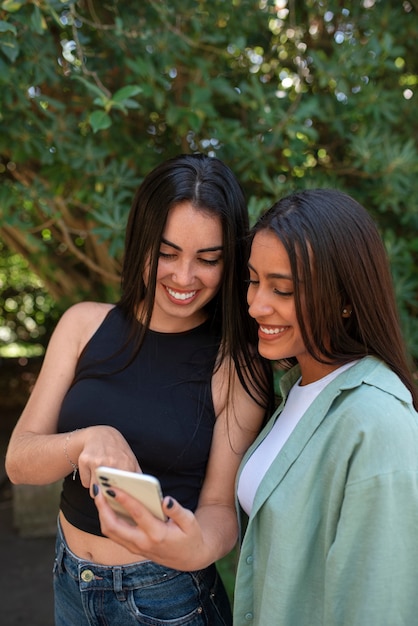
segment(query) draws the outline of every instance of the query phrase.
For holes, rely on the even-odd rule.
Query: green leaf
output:
[[[108,97],[105,92],[96,85],[95,84],[90,82],[83,77],[78,75],[72,75],[71,78],[80,82],[85,85],[88,90],[95,94],[100,98],[102,102],[108,101]]]
[[[112,100],[119,103],[136,95],[142,92],[142,88],[137,85],[128,85],[116,91],[114,95],[112,96]]]
[[[1,5],[1,8],[6,11],[10,12],[14,12],[19,11],[21,7],[26,3],[24,2],[20,2],[17,0],[4,0]]]
[[[6,33],[5,35],[1,37],[0,42],[0,49],[7,58],[13,63],[19,55],[20,49],[17,40],[10,33]]]
[[[35,6],[31,19],[31,23],[33,31],[41,36],[47,28],[46,22],[38,6]]]
[[[94,104],[96,105],[104,108],[110,102],[105,96],[104,98],[104,93],[102,96],[98,97],[96,97],[93,101]]]
[[[7,22],[3,21],[0,20],[0,32],[4,32],[11,31],[15,36],[17,33],[16,29],[14,25]]]
[[[95,134],[98,130],[103,130],[108,128],[112,125],[112,121],[110,117],[106,112],[102,111],[94,111],[89,117],[89,122]]]
[[[128,109],[137,109],[141,108],[139,103],[135,100],[133,100],[129,98],[128,98],[124,100],[123,101],[122,105]]]

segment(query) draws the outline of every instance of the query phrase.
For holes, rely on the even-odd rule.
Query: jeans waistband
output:
[[[64,569],[73,579],[78,581],[81,589],[112,589],[117,593],[125,590],[154,585],[160,582],[180,576],[188,575],[184,572],[166,567],[147,560],[133,563],[127,565],[113,566],[103,565],[79,558],[71,551],[66,542],[59,520],[58,521],[55,567],[59,569]],[[204,578],[214,566],[202,570],[187,573],[198,580]]]

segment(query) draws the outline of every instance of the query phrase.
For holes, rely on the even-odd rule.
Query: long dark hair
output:
[[[404,342],[401,333],[390,268],[384,245],[375,224],[365,208],[347,194],[333,189],[315,189],[298,192],[278,201],[258,220],[251,233],[251,239],[258,232],[265,229],[273,231],[287,251],[293,275],[296,313],[306,349],[316,360],[326,363],[345,363],[372,354],[384,361],[396,373],[411,392],[415,407],[418,408],[418,391],[411,374]],[[295,361],[291,359],[282,365],[291,366]],[[345,308],[349,317],[341,315]]]
[[[127,223],[124,260],[122,271],[122,295],[118,304],[135,327],[140,302],[141,304],[141,326],[136,338],[136,354],[140,348],[151,318],[154,302],[158,261],[161,241],[168,214],[171,208],[184,201],[190,201],[194,208],[219,217],[222,225],[224,270],[221,288],[215,297],[208,305],[208,316],[222,337],[219,364],[226,357],[231,357],[241,381],[248,393],[270,412],[272,408],[272,377],[270,363],[257,355],[257,332],[255,323],[248,315],[246,301],[248,226],[248,212],[243,192],[231,169],[220,160],[201,154],[181,154],[162,163],[146,176],[135,195]],[[146,286],[143,279],[146,266],[148,267]]]

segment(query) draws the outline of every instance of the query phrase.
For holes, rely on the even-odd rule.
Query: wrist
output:
[[[70,440],[72,436],[78,429],[75,430],[70,432],[66,435],[64,442],[64,452],[66,459],[71,467],[72,469],[72,477],[74,481],[78,470],[78,465],[73,459],[70,453],[69,448]]]

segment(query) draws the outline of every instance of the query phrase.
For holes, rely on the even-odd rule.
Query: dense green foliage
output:
[[[34,356],[43,354],[43,346],[50,335],[57,320],[58,312],[55,304],[51,297],[45,290],[39,278],[28,269],[28,265],[21,255],[8,253],[0,241],[0,348],[0,356]]]
[[[418,358],[418,124],[417,107],[418,57],[416,50],[418,0],[364,0],[357,2],[338,0],[183,0],[134,2],[110,0],[105,2],[45,0],[4,0],[0,7],[0,237],[11,250],[21,253],[45,283],[49,292],[62,306],[81,298],[114,298],[116,294],[125,219],[134,190],[148,170],[164,159],[181,151],[202,151],[219,156],[233,168],[245,188],[253,218],[279,196],[299,187],[335,186],[350,193],[370,210],[381,228],[391,258],[403,324],[411,351]]]

